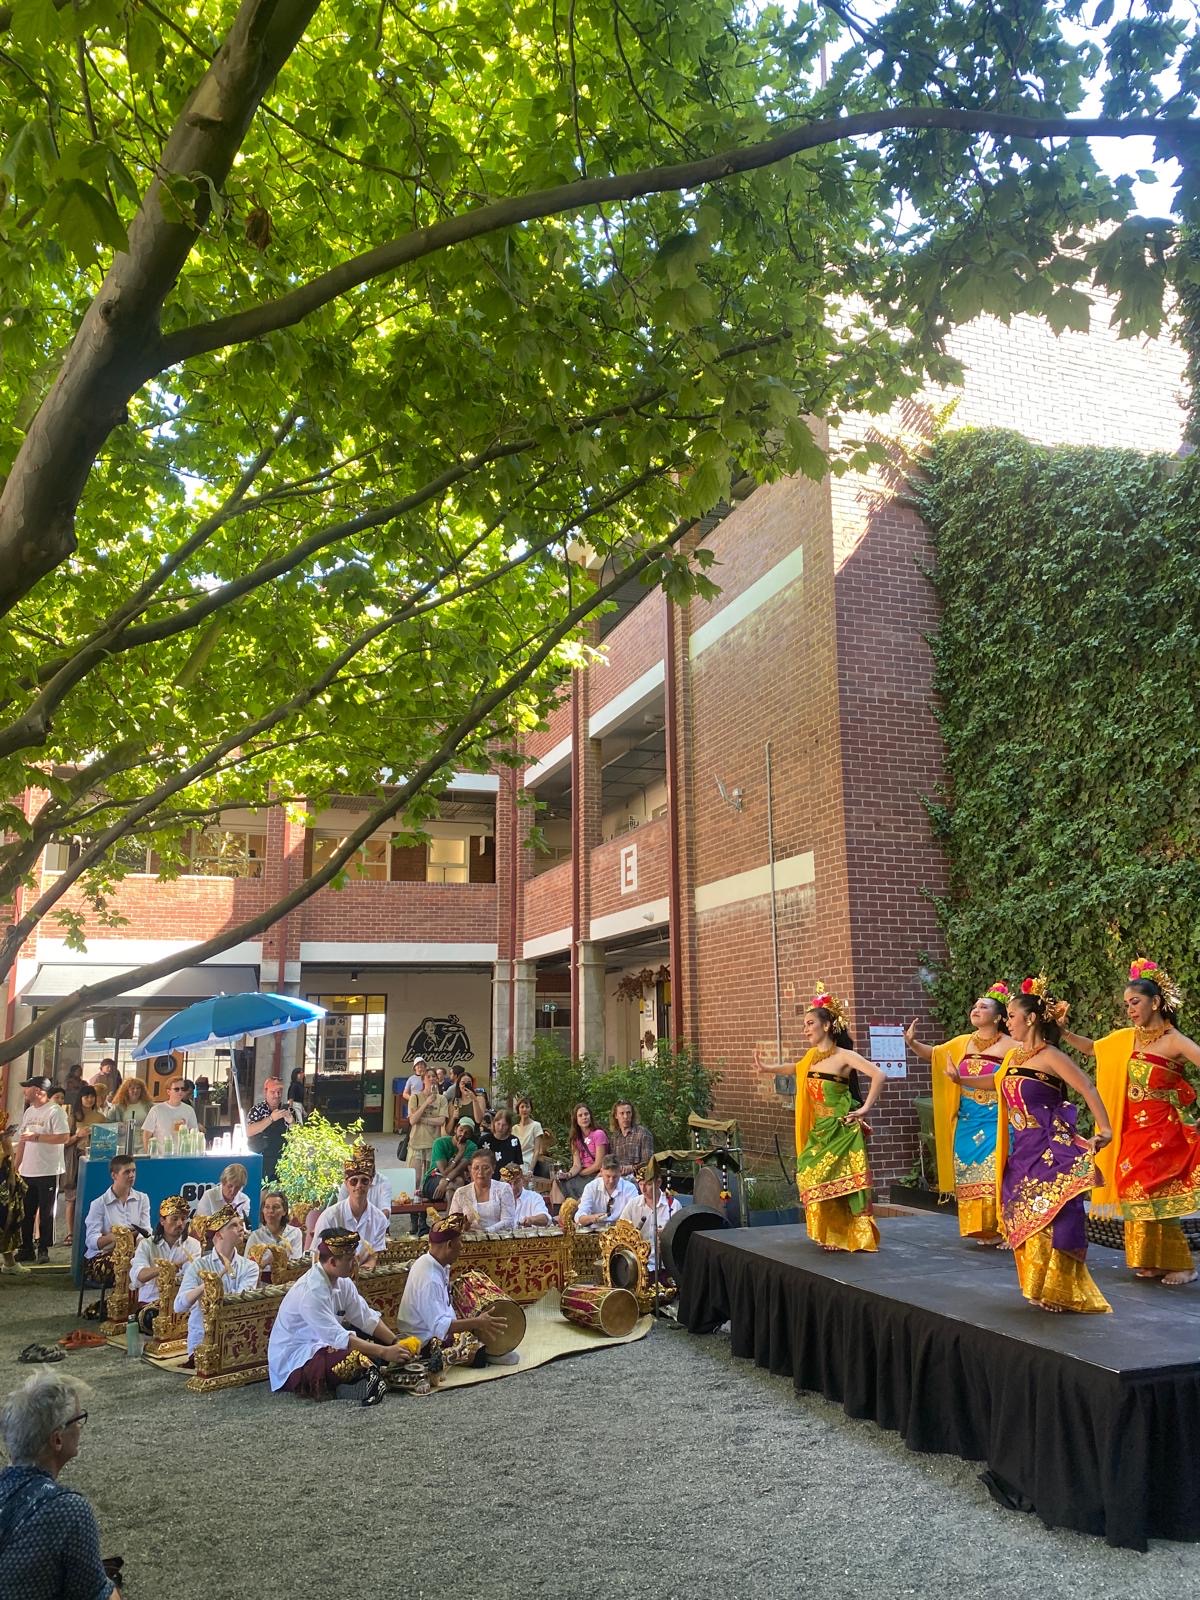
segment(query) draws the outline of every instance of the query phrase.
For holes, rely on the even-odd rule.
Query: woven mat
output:
[[[482,1383],[528,1371],[557,1359],[640,1340],[649,1333],[653,1320],[650,1315],[642,1316],[628,1335],[614,1338],[567,1321],[559,1309],[560,1291],[554,1288],[537,1302],[524,1307],[527,1320],[527,1333],[519,1349],[520,1362],[515,1365],[491,1365],[481,1368],[457,1367],[448,1369],[440,1386],[442,1390]]]
[[[175,1355],[164,1357],[152,1355],[143,1350],[141,1359],[157,1369],[166,1372],[178,1372],[185,1377],[191,1376],[192,1369],[186,1367],[186,1349]],[[124,1336],[113,1336],[106,1340],[107,1345],[123,1352],[127,1349]]]

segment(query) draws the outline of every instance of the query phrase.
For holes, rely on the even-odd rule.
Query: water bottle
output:
[[[125,1340],[126,1344],[126,1353],[128,1357],[140,1358],[141,1350],[140,1332],[136,1312],[130,1314],[127,1320]]]

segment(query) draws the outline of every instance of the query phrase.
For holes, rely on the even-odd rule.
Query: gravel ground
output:
[[[445,1600],[489,1588],[507,1600],[585,1592],[591,1600],[726,1596],[736,1600],[917,1596],[924,1600],[1057,1600],[1068,1591],[1101,1600],[1172,1600],[1200,1592],[1200,1545],[1158,1544],[1141,1556],[996,1508],[977,1480],[978,1467],[953,1458],[912,1455],[892,1436],[731,1357],[727,1336],[697,1339],[664,1323],[639,1343],[565,1361],[485,1387],[419,1399],[392,1397],[376,1410],[272,1397],[264,1384],[211,1396],[190,1396],[182,1381],[110,1348],[68,1356],[69,1366],[96,1389],[82,1453],[63,1479],[88,1494],[100,1519],[104,1550],[125,1555],[130,1600]],[[29,1341],[50,1342],[74,1326],[75,1294],[60,1274],[36,1274],[32,1280],[0,1279],[0,1364],[5,1390],[24,1376],[15,1354]]]

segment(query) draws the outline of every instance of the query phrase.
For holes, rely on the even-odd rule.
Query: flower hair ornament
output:
[[[1129,982],[1140,980],[1148,981],[1157,985],[1161,992],[1168,1008],[1172,1011],[1178,1010],[1181,1004],[1182,997],[1177,986],[1164,969],[1154,961],[1146,958],[1139,958],[1132,962],[1129,971]]]
[[[1025,996],[1037,998],[1045,1004],[1049,998],[1050,982],[1044,971],[1035,977],[1027,977],[1021,982],[1020,993]]]
[[[823,981],[817,980],[816,991],[810,1002],[810,1010],[823,1009],[831,1013],[835,1027],[848,1031],[849,1024],[844,1002],[831,992],[827,991]]]
[[[983,998],[991,999],[1000,1005],[1006,1007],[1012,998],[1011,992],[1008,985],[1001,979],[984,991]]]

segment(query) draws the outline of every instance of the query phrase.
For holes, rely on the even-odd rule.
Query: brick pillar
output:
[[[307,831],[302,818],[292,821],[278,804],[270,809],[267,818],[267,852],[263,870],[269,900],[275,901],[303,882]],[[303,906],[280,918],[264,932],[259,986],[264,990],[289,995],[300,993],[300,942],[303,929]],[[261,1040],[256,1051],[255,1096],[268,1076],[281,1076],[286,1084],[294,1067],[302,1062],[300,1029]]]
[[[589,737],[590,702],[588,672],[577,670],[572,679],[572,977],[571,1050],[573,1057],[593,1050],[603,1056],[603,1006],[601,1001],[598,1025],[594,1000],[587,1005],[587,1029],[592,1045],[585,1045],[583,1027],[585,964],[588,970],[588,981],[593,981],[594,952],[590,948],[591,905],[591,855],[601,841],[602,789],[599,745]],[[597,632],[593,623],[591,643],[597,642]],[[596,1026],[599,1030],[599,1048],[595,1049]]]
[[[668,795],[671,1004],[671,1045],[696,1045],[699,1040],[699,990],[695,908],[694,799],[689,644],[691,627],[690,608],[667,603],[665,610],[665,723]]]

